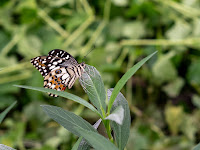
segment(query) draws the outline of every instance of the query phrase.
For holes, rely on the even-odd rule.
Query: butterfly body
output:
[[[39,70],[41,74],[44,78],[44,87],[47,88],[54,89],[58,91],[64,91],[67,86],[69,90],[73,85],[76,79],[77,79],[81,76],[84,71],[85,67],[85,65],[84,63],[78,64],[78,63],[74,58],[73,56],[72,56],[68,53],[62,50],[56,49],[51,51],[48,54],[48,56],[39,56],[32,59],[31,58],[31,62],[35,68]],[[57,97],[58,96],[50,93],[48,94],[51,96]]]

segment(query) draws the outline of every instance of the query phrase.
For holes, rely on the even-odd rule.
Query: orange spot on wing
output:
[[[56,84],[56,81],[54,80],[50,81],[53,83],[51,84]]]
[[[57,80],[59,82],[61,82],[62,81],[60,76]]]
[[[59,85],[57,85],[56,84],[55,89],[58,89],[59,87]]]

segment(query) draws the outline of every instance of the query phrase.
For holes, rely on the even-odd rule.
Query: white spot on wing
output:
[[[55,85],[50,86],[52,87],[53,90],[55,87]]]
[[[56,67],[54,66],[55,68],[51,71],[56,70],[58,69],[61,68],[58,66],[58,67]],[[53,67],[53,66],[52,66]],[[51,67],[50,67],[51,68]]]
[[[69,74],[65,73],[67,74],[65,74],[62,76],[62,80],[64,80],[69,77]]]
[[[61,59],[57,62],[60,63],[62,62],[62,59]]]
[[[51,70],[56,67],[54,65],[49,68]]]
[[[69,55],[68,54],[65,58],[65,59],[69,59]]]
[[[59,63],[57,62],[53,62],[54,65],[57,65]]]

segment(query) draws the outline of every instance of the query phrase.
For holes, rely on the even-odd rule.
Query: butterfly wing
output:
[[[67,73],[67,68],[62,67],[62,68],[55,69],[47,75],[44,79],[44,87],[46,88],[53,89],[59,91],[64,91],[66,89],[68,82],[69,80],[70,82],[70,76],[68,72]],[[50,93],[48,94],[51,96],[56,97],[58,96]]]
[[[48,54],[48,56],[54,57],[58,57],[65,60],[63,64],[62,62],[62,66],[66,67],[71,66],[78,65],[78,63],[73,56],[66,52],[62,50],[58,49],[53,49],[55,50],[51,50]]]
[[[72,56],[68,53],[62,50],[58,49],[54,49],[48,53],[48,56],[41,56],[31,59],[31,63],[33,64],[36,69],[38,69],[44,78],[44,87],[47,88],[54,89],[58,91],[64,91],[68,85],[69,90],[72,87],[75,81],[80,75],[82,70],[80,69],[81,67],[79,63],[75,60],[73,56]],[[57,95],[49,93],[50,97],[51,96],[57,97]]]
[[[36,69],[40,71],[41,75],[44,77],[48,75],[52,70],[59,67],[60,65],[61,64],[65,62],[65,60],[57,57],[47,56],[40,56],[36,57],[30,60],[32,61],[30,61]]]

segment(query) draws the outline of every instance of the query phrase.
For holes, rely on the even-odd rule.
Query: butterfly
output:
[[[55,50],[51,50],[48,54],[48,56],[39,56],[31,59],[31,61],[30,61],[36,69],[40,71],[41,74],[44,78],[44,87],[46,88],[53,89],[59,91],[64,91],[67,86],[69,90],[74,84],[77,78],[78,79],[82,75],[84,71],[86,66],[85,63],[78,63],[73,56],[63,50],[57,49],[53,49]],[[49,92],[49,96],[57,97],[57,95],[50,93]]]

